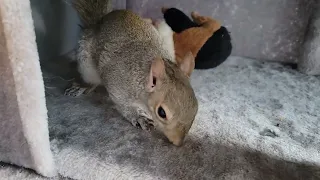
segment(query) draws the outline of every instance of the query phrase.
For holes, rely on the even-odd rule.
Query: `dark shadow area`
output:
[[[63,96],[63,91],[66,86],[67,82],[60,79],[44,83],[48,86],[55,87],[54,89],[47,89],[47,101],[49,120],[50,139],[55,142],[56,152],[60,151],[66,148],[72,149],[74,153],[85,151],[88,157],[94,157],[98,161],[87,167],[94,171],[97,166],[105,166],[110,169],[110,162],[116,163],[121,167],[132,167],[135,172],[146,173],[158,178],[163,178],[176,180],[181,179],[245,179],[274,180],[315,180],[320,179],[320,167],[315,165],[302,162],[292,162],[282,159],[273,157],[261,152],[256,151],[242,147],[236,144],[225,144],[221,142],[213,142],[209,135],[201,137],[196,137],[191,134],[187,137],[185,144],[181,147],[176,147],[166,142],[166,140],[150,134],[134,127],[128,122],[123,119],[113,108],[112,102],[107,98],[105,92],[99,91],[89,95],[76,98]],[[76,75],[74,70],[69,70],[76,66],[62,65],[58,60],[54,66],[48,67],[52,78],[58,76],[66,79]],[[75,159],[66,159],[60,156],[61,162],[68,161],[72,162]],[[47,72],[46,67],[43,72]],[[59,152],[55,155],[59,157]],[[67,61],[61,60],[62,63]]]
[[[71,0],[31,0],[32,16],[34,20],[35,31],[36,35],[36,39],[39,55],[42,63],[50,60],[54,61],[57,56],[68,53],[76,47],[80,31],[79,25],[79,20],[77,14],[71,5]]]
[[[47,178],[36,173],[34,170],[26,168],[21,167],[16,165],[4,163],[5,162],[0,162],[0,172],[2,168],[3,169],[10,169],[11,173],[14,174],[23,174],[23,177],[21,178],[39,179],[39,176],[44,179],[52,180],[50,179],[59,180],[73,180],[72,178],[66,177],[63,176],[59,174],[57,177],[53,178]]]

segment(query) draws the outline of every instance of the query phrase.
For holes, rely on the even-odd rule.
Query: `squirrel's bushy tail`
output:
[[[93,25],[98,24],[102,18],[104,16],[110,12],[111,10],[112,12],[112,0],[73,0],[72,2],[73,6],[76,10],[77,11],[82,22],[84,27],[87,27]]]

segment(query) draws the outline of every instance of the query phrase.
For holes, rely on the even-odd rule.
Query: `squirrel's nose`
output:
[[[174,137],[170,136],[172,137],[169,136],[168,138],[170,142],[176,146],[180,146],[183,145],[184,140],[184,136],[172,136]]]
[[[183,143],[185,138],[185,134],[182,132],[178,130],[180,129],[174,128],[176,129],[168,130],[164,130],[163,132],[169,141],[176,146],[181,146]]]
[[[176,146],[181,146],[183,143],[183,139],[179,139],[177,140],[171,141],[173,145],[174,144]]]

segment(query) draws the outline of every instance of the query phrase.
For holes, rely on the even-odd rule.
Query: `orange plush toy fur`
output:
[[[194,22],[201,26],[197,27],[193,27],[185,30],[179,33],[173,33],[174,46],[176,59],[176,60],[179,65],[189,51],[190,52],[191,52],[194,57],[196,57],[199,51],[210,37],[211,37],[213,33],[219,29],[220,29],[221,25],[218,21],[213,19],[210,17],[201,16],[197,13],[196,12],[192,12],[191,16]],[[193,70],[193,69],[189,69],[189,74],[190,76]],[[162,10],[164,14],[166,10],[164,7]]]
[[[199,51],[207,41],[211,37],[214,32],[220,29],[221,25],[218,21],[210,17],[201,16],[196,12],[191,12],[191,16],[193,20],[198,26],[189,28],[180,32],[173,32],[169,26],[165,24],[172,31],[172,39],[168,39],[167,35],[171,35],[167,32],[162,32],[165,28],[159,27],[164,25],[163,22],[154,22],[150,19],[144,19],[147,21],[154,24],[155,27],[159,30],[161,35],[164,37],[164,41],[172,41],[173,39],[174,45],[174,49],[175,59],[177,64],[181,64],[184,59],[192,54],[193,59],[196,57]],[[189,67],[187,75],[190,76],[195,66],[195,61],[192,66]],[[162,13],[165,14],[168,8],[162,8]]]

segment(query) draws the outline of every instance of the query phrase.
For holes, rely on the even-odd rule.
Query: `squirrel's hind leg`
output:
[[[83,94],[88,94],[95,90],[97,86],[101,85],[101,79],[97,70],[96,64],[94,63],[90,52],[87,51],[90,49],[90,41],[83,41],[83,43],[80,43],[80,47],[78,55],[78,70],[80,74],[83,81],[84,82],[80,83],[73,82],[72,86],[70,87],[65,90],[65,95],[77,97],[75,96],[79,96]]]

